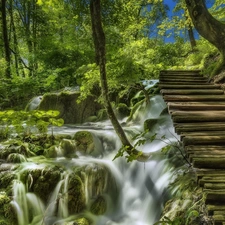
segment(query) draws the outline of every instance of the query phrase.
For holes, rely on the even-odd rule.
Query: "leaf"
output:
[[[51,117],[56,117],[61,113],[59,111],[55,110],[48,110],[45,115]]]
[[[157,133],[156,133],[150,137],[150,142],[152,142],[156,139]]]
[[[64,120],[60,118],[61,119],[50,118],[49,121],[51,125],[58,126],[62,126],[64,124]]]
[[[122,146],[118,151],[114,158],[113,157],[113,161],[118,158],[121,157],[123,157],[124,153],[125,151],[126,153],[126,147],[124,146]]]

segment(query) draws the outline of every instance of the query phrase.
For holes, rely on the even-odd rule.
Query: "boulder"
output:
[[[82,154],[96,156],[101,156],[101,155],[103,151],[103,147],[101,142],[98,137],[92,134],[91,132],[87,131],[79,131],[74,135],[73,139],[74,139],[76,143],[76,147],[77,151],[81,152]]]
[[[60,113],[59,117],[63,119],[65,124],[79,124],[84,122],[88,117],[96,115],[98,110],[102,108],[100,104],[95,101],[96,100],[93,96],[88,97],[83,101],[79,103],[78,104],[78,99],[80,95],[81,94],[77,91],[61,91],[63,92],[55,93],[49,93],[44,95],[38,107],[39,110],[58,110]]]

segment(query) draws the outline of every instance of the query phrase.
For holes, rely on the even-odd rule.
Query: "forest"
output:
[[[225,80],[225,5],[224,0],[64,0],[1,0],[0,5],[0,126],[0,223],[4,225],[93,225],[118,224],[122,225],[139,224],[160,224],[161,205],[169,198],[164,192],[171,178],[165,179],[161,189],[156,191],[156,184],[158,178],[140,175],[143,168],[150,174],[155,170],[159,177],[169,168],[167,161],[161,169],[159,155],[154,156],[151,163],[152,153],[144,153],[138,148],[154,141],[160,141],[160,150],[167,152],[171,148],[178,148],[175,144],[166,145],[166,134],[161,134],[161,140],[157,140],[157,134],[141,128],[163,127],[169,129],[168,115],[164,112],[165,106],[158,94],[159,90],[156,84],[161,70],[199,70],[211,82],[223,84]],[[181,217],[176,215],[174,221],[168,218],[167,224],[198,224],[200,212],[196,209],[189,211],[184,207]],[[134,213],[131,202],[132,197],[141,201],[136,204],[137,210],[141,209],[141,203],[146,202],[146,209],[151,210],[143,216],[132,217]],[[187,178],[190,174],[185,171],[185,176],[180,179],[184,186],[190,183],[190,189],[194,188],[192,178]],[[132,194],[128,192],[124,182],[127,178],[136,185]],[[148,120],[146,111],[150,112],[158,118]],[[169,132],[170,143],[177,140],[174,134]],[[149,81],[150,89],[146,89],[144,83]],[[201,200],[189,203],[199,206]],[[183,157],[177,165],[185,164]],[[151,166],[154,161],[158,162],[157,167]],[[157,193],[153,200],[148,197]],[[137,185],[145,184],[143,190]],[[114,137],[114,129],[119,139]],[[154,101],[156,106],[150,107]],[[124,170],[128,175],[124,178]],[[136,190],[141,192],[135,196]]]
[[[89,1],[81,0],[66,1],[54,0],[43,1],[27,0],[2,0],[1,5],[1,22],[0,57],[1,66],[0,73],[1,109],[14,108],[22,109],[31,97],[68,87],[79,86],[82,94],[81,99],[91,94],[91,89],[99,87],[99,73],[96,61],[89,5]],[[135,83],[143,79],[150,79],[157,78],[160,70],[167,69],[203,69],[205,74],[210,75],[215,67],[215,62],[222,50],[206,37],[196,35],[197,26],[192,20],[185,2],[181,0],[177,1],[172,13],[166,1],[139,0],[135,1],[128,0],[114,1],[103,1],[101,6],[102,22],[105,34],[106,44],[106,65],[109,89],[120,89],[121,95]],[[220,21],[224,21],[224,6],[222,1],[206,1],[211,15]]]

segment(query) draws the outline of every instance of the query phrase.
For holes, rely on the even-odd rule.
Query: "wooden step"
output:
[[[197,122],[225,122],[225,111],[221,110],[217,110],[219,111],[175,111],[171,113],[172,118],[174,122],[178,123]]]
[[[207,95],[209,94],[209,90],[205,89],[163,89],[160,91],[162,95]],[[219,89],[214,89],[210,91],[210,94],[215,95],[219,95],[224,94],[224,91]]]
[[[208,84],[200,84],[202,85],[196,84],[190,84],[192,85],[184,84],[170,84],[162,82],[161,82],[158,84],[161,89],[199,89],[197,88],[202,89],[219,89],[220,87],[220,85],[210,84],[206,83]]]
[[[225,135],[221,135],[219,136],[185,136],[183,139],[183,143],[184,147],[189,145],[193,146],[191,145],[217,145],[222,146],[220,145],[225,145]]]
[[[195,76],[201,73],[201,70],[164,70],[160,71],[160,74],[176,74],[178,75],[191,74],[194,76]]]
[[[171,112],[177,110],[193,111],[196,110],[215,110],[225,110],[225,101],[220,101],[222,102],[168,102],[168,106],[169,112]],[[208,89],[207,92],[209,92]]]
[[[225,157],[215,158],[210,157],[206,158],[202,157],[196,157],[195,159],[195,156],[192,160],[193,166],[197,168],[201,168],[214,169],[225,169]]]
[[[185,122],[187,123],[176,123],[174,124],[175,130],[176,133],[179,134],[187,132],[191,132],[206,131],[225,131],[225,123],[217,122],[194,122],[196,123],[189,122],[191,123]]]
[[[190,102],[201,101],[205,102],[214,101],[221,102],[225,101],[225,95],[164,95],[163,97],[166,102],[185,102],[189,101]]]
[[[161,82],[171,82],[175,83],[180,82],[187,83],[185,82],[191,83],[189,82],[194,83],[207,83],[207,79],[203,77],[175,77],[171,76],[173,77],[169,76],[171,77],[165,76],[167,77],[162,77],[158,80]]]
[[[180,134],[181,140],[186,136],[225,136],[225,131],[199,131],[197,132],[181,132]]]

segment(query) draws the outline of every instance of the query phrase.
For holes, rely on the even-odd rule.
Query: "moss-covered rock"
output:
[[[80,95],[80,93],[76,91],[63,91],[59,93],[49,93],[44,95],[42,100],[39,105],[38,109],[43,110],[58,110],[60,113],[59,117],[63,119],[66,124],[70,123],[74,124],[75,123],[77,124],[82,123],[86,120],[85,119],[96,114],[99,109],[103,107],[95,101],[94,97],[89,97],[80,103],[78,105],[77,101]]]
[[[90,210],[93,214],[98,215],[102,215],[106,212],[107,208],[107,203],[106,199],[102,196],[98,196],[93,202],[91,205]]]
[[[87,131],[79,131],[74,135],[73,139],[76,141],[76,145],[77,151],[78,151],[84,154],[95,156],[99,156],[101,155],[103,150],[103,146],[102,146],[101,142],[98,137],[94,136],[91,132]]]
[[[41,168],[25,170],[21,175],[21,180],[24,184],[28,183],[29,191],[34,192],[36,195],[40,197],[43,202],[47,202],[52,192],[61,178],[61,172],[59,168],[57,167],[49,167],[51,168],[46,167],[45,169]]]
[[[61,152],[63,156],[68,158],[77,157],[76,152],[76,146],[75,141],[67,139],[63,139],[60,144],[61,150]]]
[[[100,109],[97,113],[98,122],[99,121],[107,120],[108,119],[108,115],[107,114],[106,109]]]
[[[68,186],[68,205],[69,213],[72,214],[78,213],[83,211],[86,207],[86,200],[85,191],[85,187],[80,177],[74,173],[70,174]]]
[[[146,121],[145,119],[144,126],[144,130],[152,130],[154,126],[158,123],[158,119],[147,119]]]
[[[47,158],[56,158],[58,154],[57,155],[57,151],[56,146],[52,146],[48,148],[44,150],[44,151],[43,155]]]
[[[17,223],[17,219],[16,214],[11,203],[11,199],[9,198],[5,192],[1,192],[0,195],[0,224],[3,225],[16,225]]]
[[[90,225],[89,220],[85,218],[79,218],[73,221],[63,223],[63,225]]]
[[[129,116],[131,111],[129,107],[125,104],[123,103],[119,103],[116,108],[116,111],[119,118],[123,118]]]

